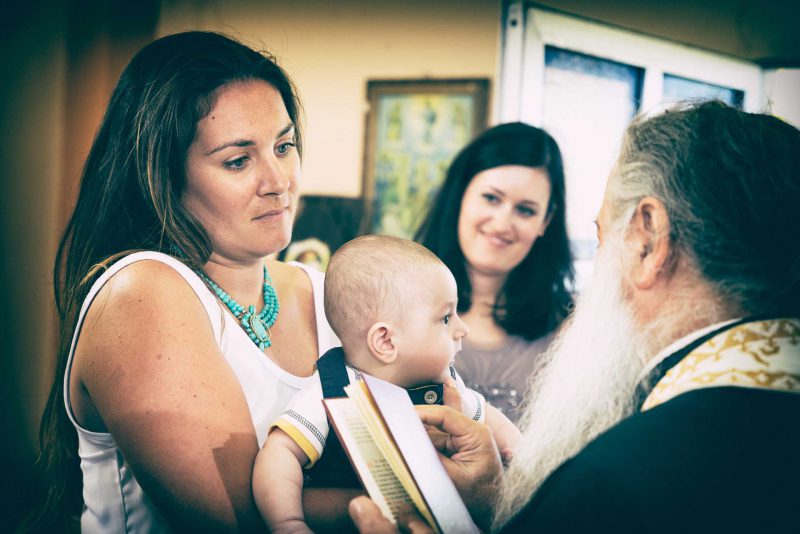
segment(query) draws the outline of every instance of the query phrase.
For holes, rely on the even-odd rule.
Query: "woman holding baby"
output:
[[[294,394],[310,381],[318,356],[339,343],[326,321],[322,307],[322,274],[264,258],[288,245],[297,208],[302,146],[298,98],[288,76],[270,58],[217,33],[191,32],[164,37],[145,47],[132,59],[118,82],[84,168],[77,205],[59,247],[55,273],[56,300],[61,321],[60,346],[53,385],[42,424],[42,464],[52,485],[36,525],[42,531],[73,531],[79,524],[85,532],[223,531],[264,529],[251,492],[252,467],[270,422],[282,412]],[[308,492],[305,503],[313,519],[326,505],[343,515],[347,500],[332,503],[324,494]]]
[[[59,247],[55,267],[55,293],[61,328],[54,379],[42,422],[40,462],[50,483],[46,500],[30,529],[49,531],[136,532],[257,530],[264,528],[251,491],[253,465],[270,423],[282,413],[294,395],[310,383],[317,357],[339,344],[324,315],[321,273],[264,258],[288,246],[297,206],[302,146],[300,107],[293,85],[281,68],[270,58],[222,35],[203,32],[188,32],[160,38],[142,49],[131,61],[119,79],[85,165],[78,200]],[[319,489],[303,493],[303,508],[311,525],[343,519],[351,495]],[[551,202],[540,200],[547,226],[554,224]],[[547,318],[536,332],[545,333],[552,325]],[[470,294],[480,301],[475,281]],[[558,195],[553,184],[556,207],[562,209]]]

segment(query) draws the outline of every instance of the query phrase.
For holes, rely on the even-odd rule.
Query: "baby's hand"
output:
[[[452,372],[451,370],[454,362],[450,361],[452,362],[444,369],[442,371],[438,377],[432,383],[438,383],[445,384],[448,379],[452,379]]]
[[[443,383],[443,404],[457,411],[462,412],[462,398],[456,386],[456,383],[454,379],[448,375],[448,376]]]

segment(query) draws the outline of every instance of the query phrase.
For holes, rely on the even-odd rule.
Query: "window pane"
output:
[[[663,93],[663,103],[672,103],[685,100],[703,100],[716,99],[736,108],[742,109],[744,98],[744,93],[743,91],[707,83],[668,74],[664,74]]]
[[[643,69],[604,59],[553,47],[545,46],[545,58],[543,127],[557,140],[564,159],[567,193],[567,216],[568,228],[576,261],[577,287],[581,288],[588,275],[596,247],[596,229],[594,222],[603,197],[605,182],[617,156],[622,136],[629,122],[637,112],[644,73]]]

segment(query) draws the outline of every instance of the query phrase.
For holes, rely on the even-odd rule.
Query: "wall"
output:
[[[142,0],[133,5],[96,0],[36,0],[5,5],[0,20],[0,71],[4,75],[0,88],[0,285],[4,293],[0,303],[0,337],[2,344],[0,363],[0,411],[4,416],[0,444],[0,532],[24,515],[39,482],[32,469],[38,447],[39,420],[52,380],[56,346],[57,324],[53,293],[53,264],[58,240],[73,205],[79,174],[117,76],[135,51],[152,38],[156,13],[154,0]]]
[[[401,78],[488,77],[494,82],[498,68],[500,13],[499,0],[405,0],[401,2],[299,0],[288,2],[261,2],[237,0],[185,0],[178,2],[164,2],[158,32],[162,35],[193,28],[223,31],[255,45],[260,44],[274,54],[292,77],[299,89],[306,113],[306,149],[301,189],[304,193],[355,197],[361,194],[367,80]]]
[[[770,112],[795,126],[800,128],[800,69],[771,69],[764,72],[764,86],[765,98]]]
[[[0,246],[0,286],[4,289],[0,302],[0,338],[2,345],[0,363],[0,411],[3,415],[3,429],[0,435],[0,517],[12,520],[20,515],[34,488],[30,473],[36,449],[35,439],[40,411],[48,386],[47,377],[50,373],[50,349],[53,345],[55,316],[52,301],[51,265],[56,243],[53,227],[56,215],[62,164],[65,81],[64,12],[56,2],[39,2],[5,11],[0,26],[3,36],[0,52],[0,71],[4,75],[0,87]]]

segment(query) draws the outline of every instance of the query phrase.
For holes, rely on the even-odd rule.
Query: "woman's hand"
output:
[[[342,534],[357,532],[346,511],[350,501],[359,496],[364,496],[364,491],[358,489],[340,488],[325,488],[313,487],[303,489],[303,508],[306,522],[313,532],[335,532]]]
[[[393,525],[389,520],[384,517],[375,503],[366,496],[361,496],[351,501],[348,508],[349,513],[359,532],[373,534],[393,534],[401,531],[412,534],[430,534],[434,532],[416,512],[410,512],[398,515],[398,526]]]

